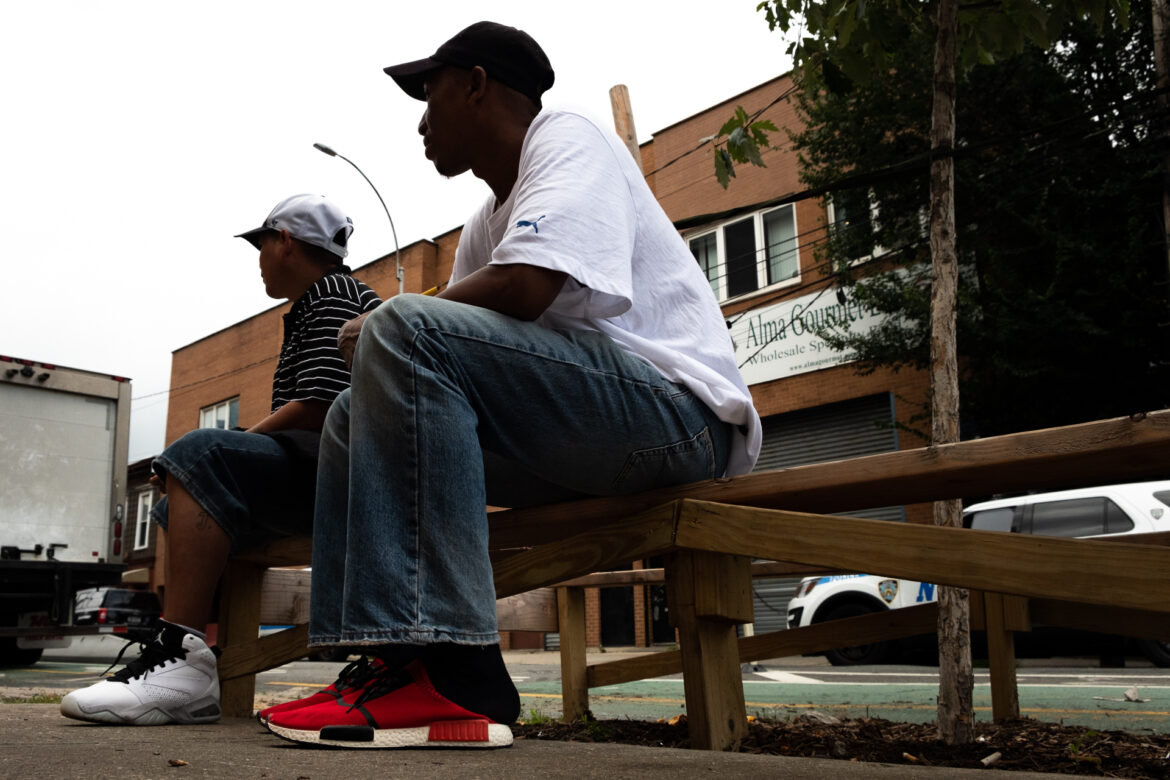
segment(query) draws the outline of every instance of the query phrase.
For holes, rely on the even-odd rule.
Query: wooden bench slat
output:
[[[1131,418],[1118,418],[1081,424],[755,473],[726,480],[708,481],[631,495],[588,499],[540,507],[507,510],[491,513],[491,546],[496,549],[530,547],[561,539],[593,525],[611,522],[676,499],[695,499],[738,505],[824,513],[830,513],[1028,490],[1051,490],[1095,484],[1165,478],[1170,457],[1170,409]]]
[[[1088,539],[1067,539],[789,512],[687,500],[681,502],[677,544],[681,548],[783,560],[787,558],[849,570],[985,591],[1158,611],[1170,611],[1164,588],[1151,587],[1151,583],[1163,583],[1170,568],[1170,551],[1167,547]],[[1084,587],[1085,561],[1093,561],[1093,588]]]

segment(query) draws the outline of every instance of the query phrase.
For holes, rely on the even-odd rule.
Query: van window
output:
[[[1013,525],[1014,509],[1010,507],[979,511],[972,514],[966,526],[976,530],[1001,531],[1014,531]]]
[[[1120,507],[1106,497],[1096,497],[1036,503],[1032,506],[1032,533],[1038,535],[1064,537],[1068,538],[1118,533],[1133,529],[1133,522]]]
[[[1110,534],[1120,533],[1133,530],[1135,524],[1129,515],[1112,501],[1106,498],[1106,511],[1107,533]]]
[[[1170,507],[1170,490],[1165,490],[1163,491],[1158,491],[1153,494],[1154,498],[1155,498],[1162,503]]]

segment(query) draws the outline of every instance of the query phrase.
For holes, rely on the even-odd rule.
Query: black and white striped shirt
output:
[[[289,402],[313,399],[330,402],[350,384],[350,373],[337,346],[338,329],[346,322],[378,306],[382,301],[371,288],[350,276],[348,267],[339,266],[319,280],[295,301],[290,311],[284,315],[284,338],[279,361],[273,378],[272,411],[276,411]]]

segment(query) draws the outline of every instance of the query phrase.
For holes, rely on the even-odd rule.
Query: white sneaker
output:
[[[151,641],[140,645],[141,655],[115,674],[89,687],[71,692],[61,702],[60,711],[66,717],[93,722],[132,725],[147,725],[213,723],[220,719],[220,692],[215,653],[202,639],[176,626],[164,624],[163,630]]]

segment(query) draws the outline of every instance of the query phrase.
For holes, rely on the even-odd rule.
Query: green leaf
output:
[[[717,137],[726,136],[730,135],[736,128],[742,127],[742,123],[738,118],[734,116],[726,122],[719,130]]]
[[[776,126],[769,120],[762,120],[754,123],[749,128],[753,142],[768,149],[769,145],[767,131],[778,132]]]
[[[728,189],[730,178],[735,176],[734,169],[727,150],[721,148],[715,150],[715,171],[717,180],[724,189]]]

